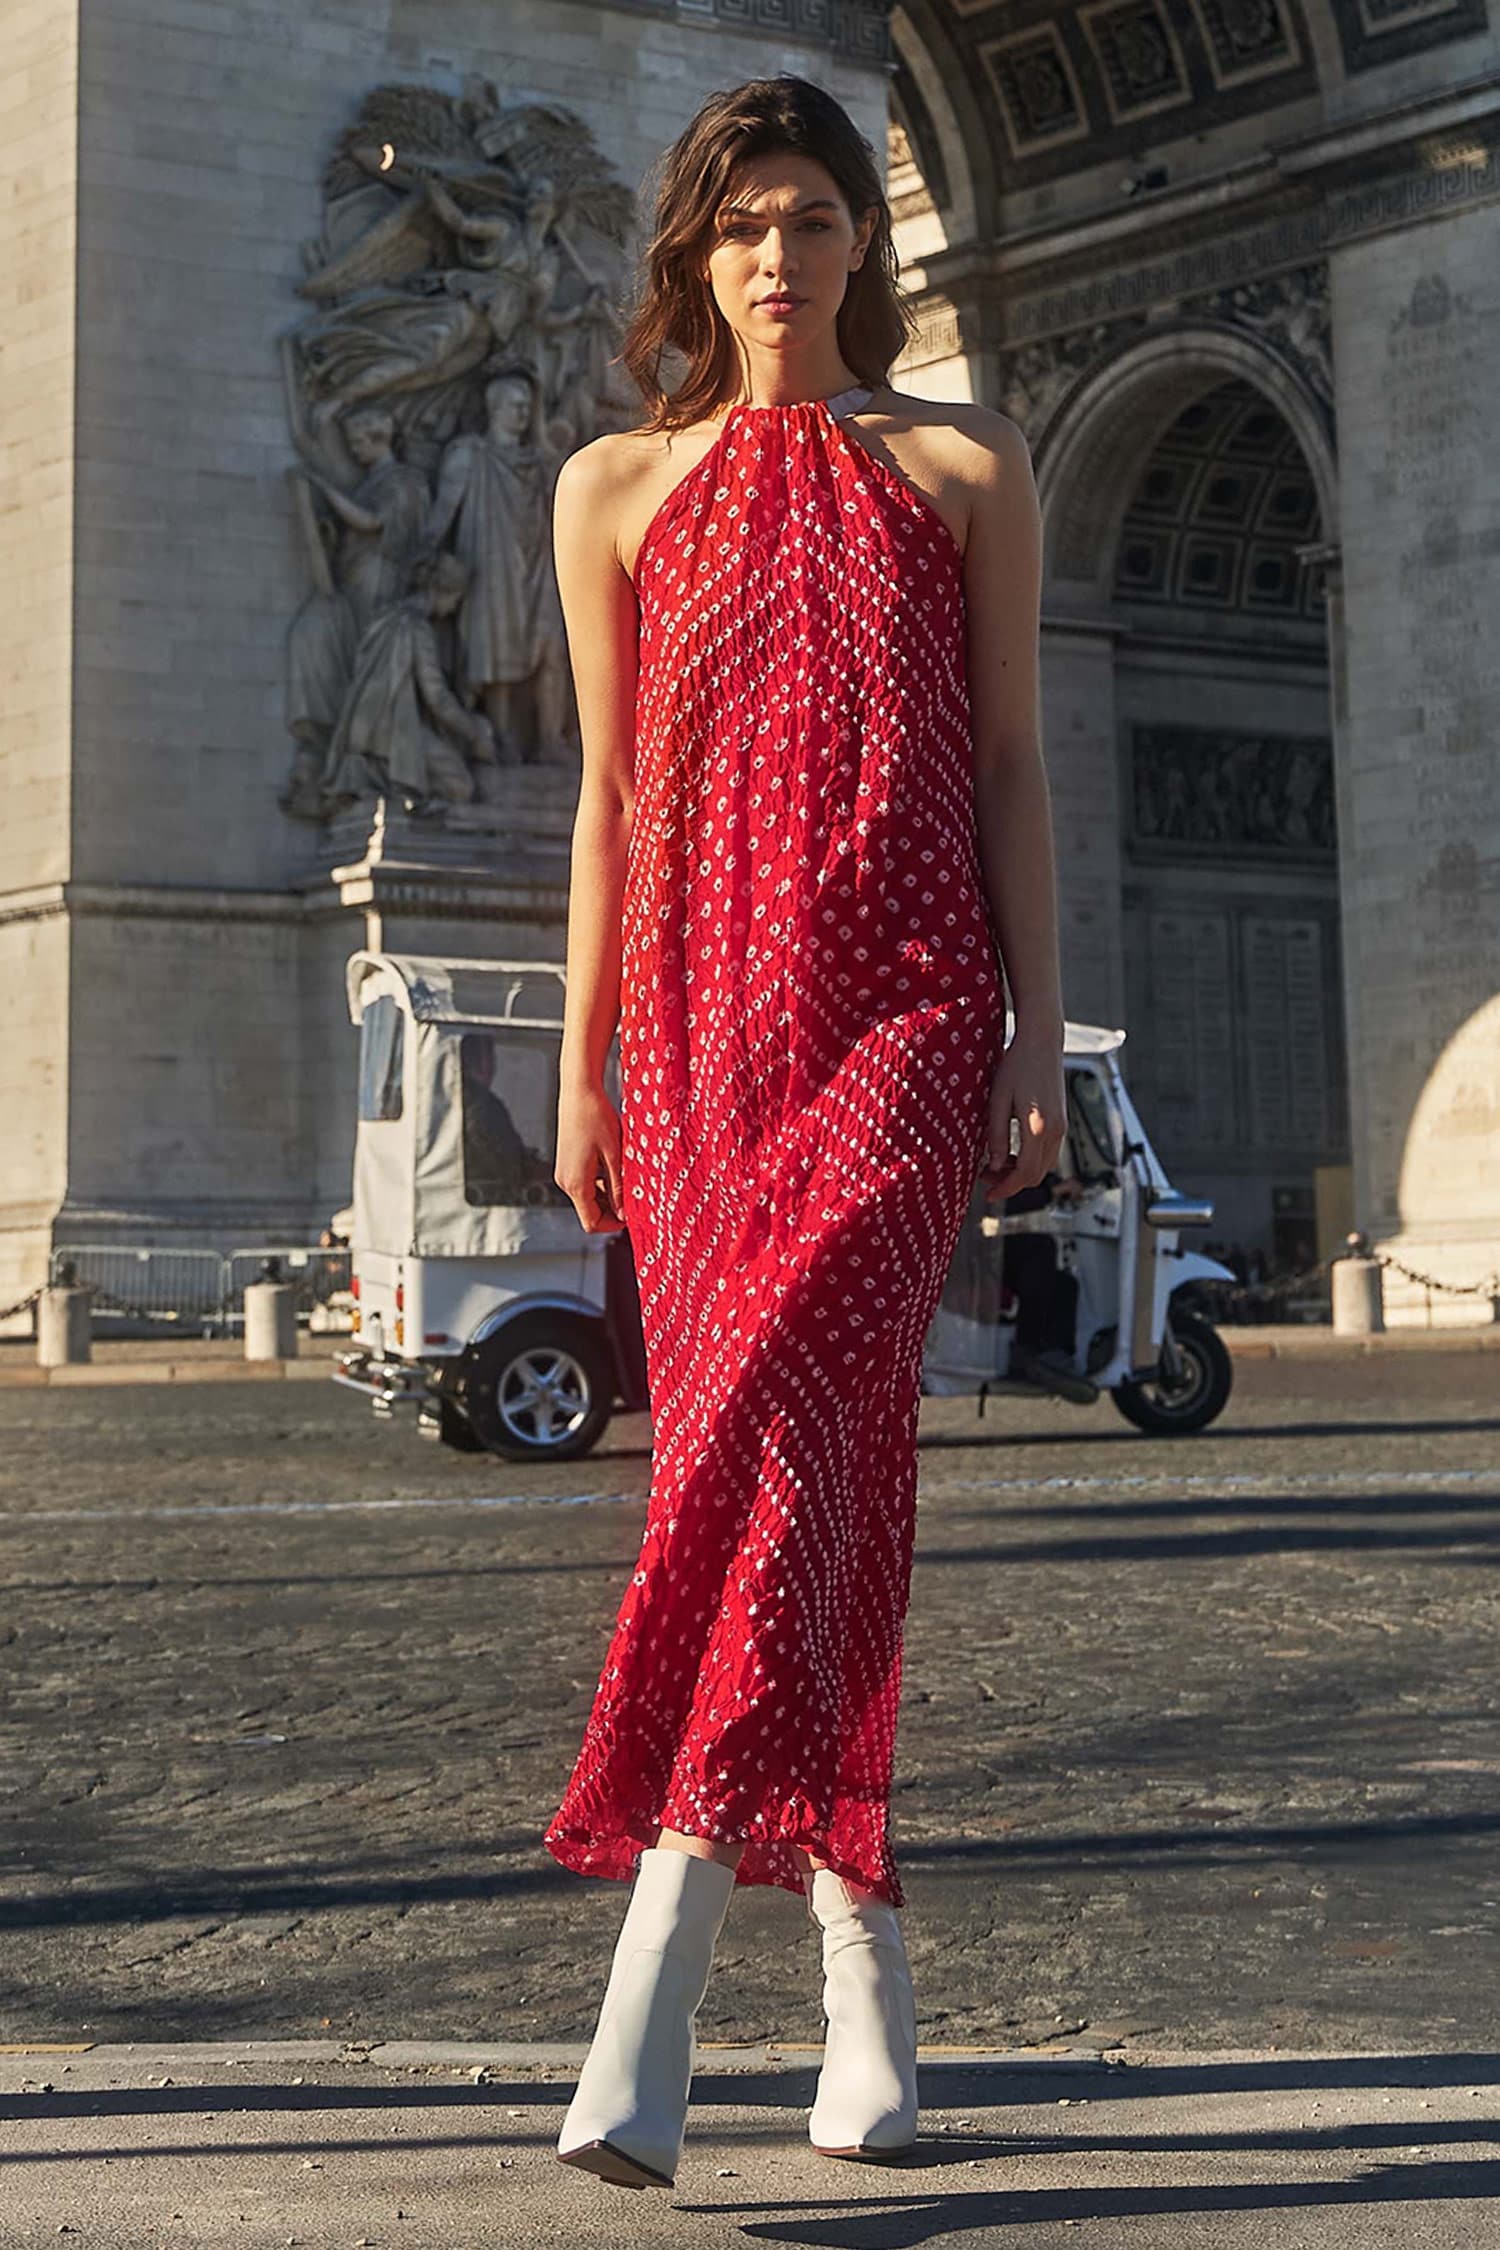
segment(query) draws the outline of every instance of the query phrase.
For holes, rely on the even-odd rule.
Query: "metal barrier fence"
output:
[[[208,1250],[150,1248],[125,1245],[72,1245],[53,1251],[48,1276],[53,1284],[70,1281],[92,1289],[94,1317],[141,1320],[178,1328],[221,1325],[224,1308],[224,1260],[221,1253]]]
[[[296,1285],[299,1319],[332,1322],[338,1299],[349,1291],[351,1267],[349,1250],[302,1245],[272,1245],[238,1249],[228,1254],[210,1250],[83,1244],[56,1248],[50,1259],[49,1279],[54,1285],[72,1282],[92,1290],[94,1319],[142,1322],[167,1329],[226,1334],[242,1323],[244,1287],[268,1275]]]

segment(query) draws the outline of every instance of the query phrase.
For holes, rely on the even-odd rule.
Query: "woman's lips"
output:
[[[793,297],[774,297],[760,300],[760,310],[788,312],[798,309],[805,300]]]

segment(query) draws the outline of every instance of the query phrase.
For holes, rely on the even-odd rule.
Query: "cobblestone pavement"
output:
[[[1198,1440],[1146,1440],[1108,1407],[924,1402],[921,1513],[894,1812],[924,2042],[1009,2048],[1052,2038],[1102,2048],[1479,2049],[1495,2040],[1500,1936],[1497,1566],[1500,1561],[1500,1414],[1494,1355],[1431,1350],[1387,1360],[1243,1362],[1225,1420]],[[0,1541],[5,1571],[0,2037],[115,2040],[262,2037],[577,2039],[589,2032],[625,1892],[557,1869],[538,1841],[569,1770],[642,1518],[650,1433],[643,1417],[621,1419],[589,1460],[542,1473],[440,1452],[329,1383],[19,1390],[0,1394]],[[818,2040],[815,1934],[791,1893],[738,1891],[699,2026],[706,2040]]]

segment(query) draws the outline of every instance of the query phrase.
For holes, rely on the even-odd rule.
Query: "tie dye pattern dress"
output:
[[[920,1356],[982,1160],[989,1089],[1004,1037],[1004,989],[977,851],[961,549],[932,504],[842,425],[869,392],[788,404],[735,406],[709,451],[665,497],[633,566],[640,618],[633,817],[624,879],[620,1032],[623,1212],[637,1269],[652,1412],[653,1462],[642,1545],[622,1596],[575,1767],[543,1841],[559,1862],[582,1873],[626,1878],[660,1826],[745,1846],[738,1881],[802,1888],[801,1845],[892,1904],[903,1903],[887,1820],[915,1527]]]

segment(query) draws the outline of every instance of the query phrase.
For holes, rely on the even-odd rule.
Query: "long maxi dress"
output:
[[[893,1905],[904,1903],[887,1826],[914,1536],[920,1357],[983,1156],[988,1091],[1004,1038],[1004,990],[977,852],[961,551],[933,505],[841,425],[871,394],[857,389],[830,399],[733,407],[710,450],[663,500],[633,566],[640,614],[633,820],[624,878],[620,1033],[623,1209],[639,1283],[654,1438],[647,1517],[574,1768],[543,1842],[559,1862],[583,1874],[627,1878],[660,1826],[745,1845],[736,1880],[802,1889],[801,1845]]]

